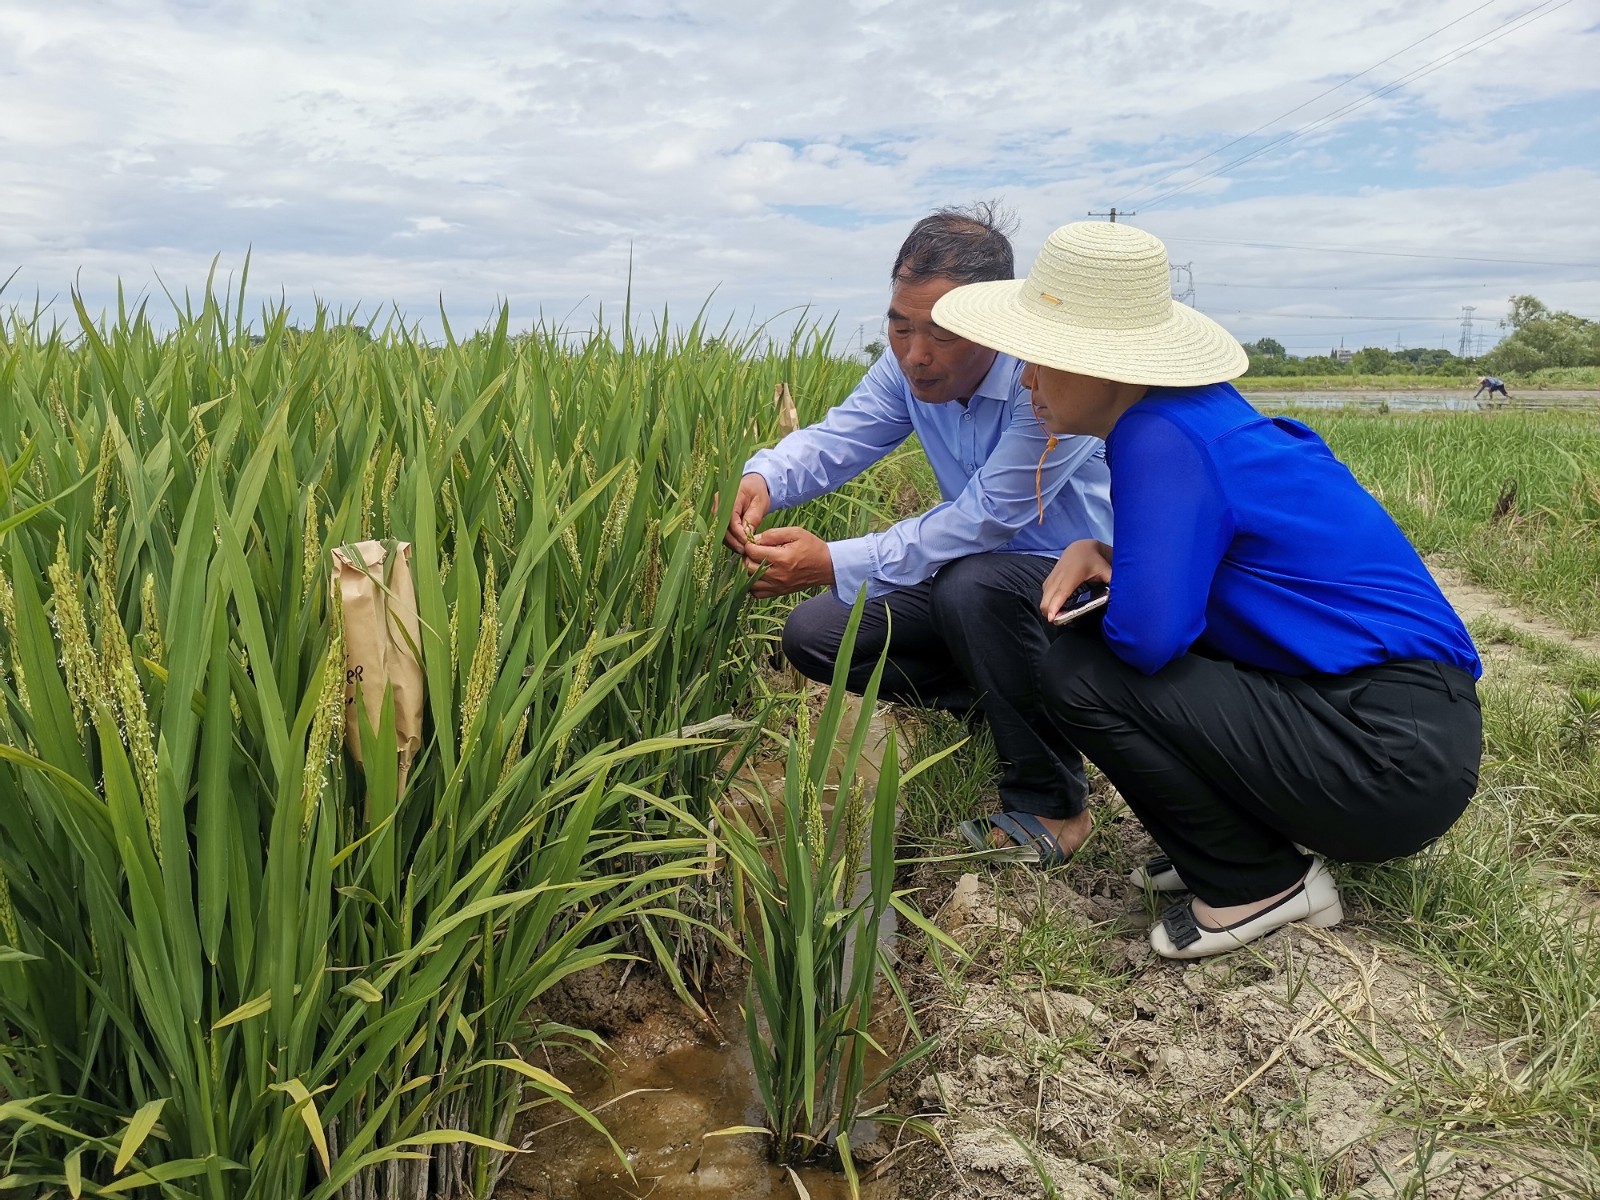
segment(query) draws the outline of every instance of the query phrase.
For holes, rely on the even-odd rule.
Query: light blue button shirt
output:
[[[744,473],[758,472],[767,482],[774,511],[792,507],[835,489],[889,453],[915,431],[929,459],[943,500],[921,515],[898,522],[881,532],[830,543],[837,599],[850,604],[865,583],[869,598],[914,585],[933,576],[943,564],[974,554],[995,551],[1058,557],[1069,543],[1086,537],[1109,542],[1112,528],[1108,470],[1102,441],[1088,436],[1063,436],[1045,459],[1039,490],[1045,506],[1041,525],[1034,476],[1049,435],[1033,414],[1029,392],[1020,385],[1021,362],[1000,354],[967,404],[918,402],[893,356],[884,354],[870,369],[859,386],[819,423],[788,435],[777,446],[757,452],[745,465]]]

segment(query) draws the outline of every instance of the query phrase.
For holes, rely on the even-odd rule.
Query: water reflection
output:
[[[1263,410],[1301,407],[1323,409],[1348,408],[1407,411],[1498,412],[1507,411],[1565,409],[1594,411],[1600,404],[1600,392],[1568,390],[1522,393],[1511,402],[1473,399],[1470,395],[1436,390],[1394,391],[1351,390],[1347,391],[1306,391],[1252,389],[1243,393],[1255,408]]]

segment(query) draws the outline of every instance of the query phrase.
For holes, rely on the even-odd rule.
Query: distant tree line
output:
[[[1512,297],[1508,314],[1502,325],[1514,331],[1484,357],[1484,365],[1493,373],[1523,373],[1546,367],[1600,366],[1600,321],[1591,321],[1564,311],[1552,311],[1531,294]]]
[[[1290,357],[1281,343],[1269,337],[1244,345],[1250,360],[1250,376],[1390,375],[1464,375],[1476,373],[1521,375],[1547,367],[1600,366],[1600,324],[1563,311],[1554,312],[1532,295],[1512,296],[1508,313],[1501,325],[1513,331],[1489,352],[1481,356],[1459,356],[1445,348],[1415,348],[1392,350],[1382,347],[1365,347],[1355,352],[1348,362],[1341,362],[1331,354]]]

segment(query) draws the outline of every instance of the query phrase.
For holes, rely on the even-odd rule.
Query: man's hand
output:
[[[747,539],[743,551],[746,569],[753,573],[765,567],[765,573],[753,583],[752,592],[757,598],[771,598],[806,589],[832,585],[835,579],[829,544],[806,530],[796,527],[778,527],[759,534],[759,541]]]
[[[1111,580],[1111,547],[1092,539],[1085,539],[1069,544],[1043,584],[1040,611],[1047,621],[1052,620],[1060,611],[1065,602],[1085,581],[1096,580],[1109,585]]]
[[[746,551],[749,540],[756,532],[769,511],[771,501],[769,488],[764,478],[758,473],[751,472],[741,478],[724,539],[726,545],[731,549],[742,554]]]

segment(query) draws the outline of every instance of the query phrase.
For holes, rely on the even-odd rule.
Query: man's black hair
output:
[[[944,207],[917,222],[899,250],[891,274],[891,282],[917,282],[933,278],[943,278],[961,284],[1013,279],[1014,259],[1009,236],[1017,224],[1013,215],[996,201],[984,201],[965,207]]]

